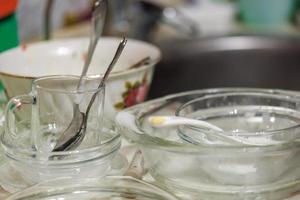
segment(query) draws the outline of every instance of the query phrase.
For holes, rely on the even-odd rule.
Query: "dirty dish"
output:
[[[169,189],[179,196],[189,199],[196,199],[200,196],[204,199],[224,199],[228,200],[247,199],[283,199],[294,195],[294,193],[300,190],[300,170],[298,166],[300,161],[298,155],[300,152],[300,120],[294,120],[294,123],[282,128],[278,127],[268,132],[269,136],[281,142],[259,146],[218,144],[215,143],[209,144],[202,142],[196,145],[191,142],[184,140],[180,135],[177,127],[170,127],[162,129],[151,126],[148,121],[148,117],[158,115],[175,115],[177,109],[184,104],[190,101],[200,98],[205,98],[210,95],[230,96],[231,93],[239,94],[248,93],[254,93],[259,96],[270,96],[277,100],[277,106],[287,107],[295,111],[290,114],[300,111],[300,93],[289,91],[261,89],[239,88],[223,88],[219,89],[198,90],[171,95],[150,101],[127,109],[119,113],[116,117],[118,128],[123,135],[131,142],[142,150],[148,170],[157,183]],[[219,104],[211,104],[212,111]],[[294,115],[294,119],[298,119],[298,115]],[[289,112],[284,114],[289,117]],[[206,107],[204,102],[201,106]],[[258,102],[252,101],[254,104]],[[286,101],[281,104],[278,103]]]
[[[287,138],[283,138],[283,134],[288,135],[289,129],[296,128],[299,124],[300,114],[299,110],[298,99],[275,94],[265,94],[257,92],[234,92],[232,93],[209,95],[195,99],[184,104],[177,109],[176,115],[189,119],[201,122],[202,121],[220,128],[219,130],[207,129],[200,127],[191,126],[187,124],[179,127],[179,134],[182,139],[194,144],[209,145],[207,144],[237,145],[248,146],[246,145],[258,146],[277,145],[275,144],[285,143]]]
[[[49,144],[47,140],[42,140],[38,149],[33,146],[31,126],[31,120],[24,120],[16,123],[16,134],[12,134],[11,132],[4,132],[1,136],[1,143],[5,160],[13,170],[17,172],[23,180],[31,185],[50,179],[62,177],[83,178],[100,176],[104,176],[108,174],[112,167],[112,162],[117,155],[121,146],[121,139],[119,134],[114,130],[114,126],[112,123],[105,120],[102,124],[102,128],[97,131],[99,139],[98,145],[93,138],[86,137],[77,149],[70,151],[61,151],[55,152],[49,151]]]
[[[28,93],[31,89],[32,80],[38,77],[53,75],[80,75],[87,51],[89,38],[78,38],[76,39],[69,39],[53,40],[46,42],[41,42],[25,45],[5,52],[0,55],[0,77],[5,87],[8,98],[18,95]],[[151,83],[154,70],[156,63],[161,59],[161,53],[159,49],[153,45],[145,42],[129,39],[123,55],[116,65],[107,82],[107,91],[105,107],[107,117],[113,118],[116,112],[122,109],[144,101],[147,95]],[[98,44],[88,72],[88,76],[99,76],[99,74],[103,74],[105,70],[112,58],[121,38],[102,37]],[[144,63],[138,67],[130,68],[146,57],[150,57],[151,62]]]

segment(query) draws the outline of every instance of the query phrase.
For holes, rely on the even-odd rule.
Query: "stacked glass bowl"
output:
[[[62,179],[54,180],[42,183],[15,194],[8,198],[7,200],[97,200],[124,200],[128,199],[145,200],[179,200],[171,194],[155,186],[139,180],[129,177],[110,176],[112,177],[99,178],[81,179]]]
[[[87,148],[80,148],[72,150],[52,152],[46,155],[42,154],[31,146],[31,133],[27,126],[30,126],[30,121],[24,120],[17,124],[18,132],[23,133],[17,137],[13,137],[9,134],[3,133],[1,137],[1,142],[3,149],[3,156],[1,156],[0,169],[0,185],[6,190],[11,193],[17,192],[35,184],[57,178],[70,177],[77,179],[83,178],[100,177],[108,175],[115,175],[122,174],[127,168],[127,159],[118,152],[121,146],[121,136],[113,128],[111,122],[105,122],[105,126],[99,134],[101,134],[101,141],[98,145]],[[88,141],[82,143],[82,145],[88,145]]]
[[[130,141],[142,149],[150,173],[157,183],[185,199],[231,199],[283,199],[294,195],[300,188],[300,139],[300,95],[289,91],[258,89],[229,88],[227,89],[217,89],[193,91],[172,95],[141,104],[119,113],[116,118],[119,130]],[[154,127],[149,122],[149,117],[157,115],[177,116],[206,122],[218,127],[219,131],[204,127],[184,123],[178,126],[170,127]]]

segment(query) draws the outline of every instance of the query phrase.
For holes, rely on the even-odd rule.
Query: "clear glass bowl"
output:
[[[20,178],[30,185],[54,178],[65,177],[82,178],[104,176],[108,174],[112,167],[112,163],[118,152],[121,146],[121,136],[114,130],[113,126],[110,122],[106,122],[101,132],[99,132],[101,139],[99,145],[90,146],[88,140],[84,140],[79,148],[71,151],[63,151],[51,152],[47,154],[43,153],[42,154],[33,147],[31,139],[31,131],[27,128],[30,127],[30,122],[26,120],[19,123],[17,127],[19,135],[16,138],[6,132],[1,135],[1,144],[3,148],[3,152],[5,159],[9,165],[1,165],[1,171],[5,170],[5,168],[10,168],[20,175]]]
[[[199,90],[171,95],[129,108],[118,114],[116,120],[121,133],[132,142],[142,149],[150,173],[157,182],[182,197],[195,199],[200,196],[204,199],[281,199],[291,196],[300,189],[300,154],[300,120],[294,120],[291,126],[272,129],[267,132],[268,136],[277,142],[257,145],[233,144],[223,142],[219,143],[207,143],[197,139],[197,144],[187,140],[182,140],[182,133],[189,136],[190,130],[178,131],[178,127],[160,128],[155,128],[149,125],[147,118],[154,115],[174,115],[183,104],[196,99],[216,95],[225,96],[234,93],[251,93],[260,96],[271,96],[276,99],[285,100],[285,103],[272,105],[286,107],[298,113],[300,109],[300,94],[290,91],[259,89],[229,88],[221,89]],[[214,109],[214,104],[208,105],[206,101],[201,107]],[[187,110],[192,113],[195,106],[191,106]],[[253,105],[259,105],[259,101],[252,101]],[[264,101],[267,105],[273,103],[269,101]],[[226,122],[227,125],[233,122]],[[202,130],[202,135],[206,132]]]
[[[279,146],[298,138],[300,131],[300,125],[299,98],[287,97],[286,95],[270,94],[266,94],[258,92],[233,92],[233,93],[209,95],[190,101],[184,104],[177,109],[176,114],[183,117],[190,118],[207,122],[223,130],[218,131],[201,127],[197,127],[189,125],[180,126],[178,133],[183,140],[196,145],[217,147],[220,146],[245,147],[252,146],[257,148],[267,146]],[[201,168],[203,171],[216,181],[228,184],[243,185],[256,185],[270,183],[287,174],[287,170],[291,170],[286,163],[290,161],[291,152],[282,152],[266,156],[258,157],[257,152],[253,153],[248,151],[247,157],[245,154],[232,151],[233,157],[229,155],[225,152],[216,158],[206,159]],[[269,161],[276,162],[276,168],[272,168],[273,163]]]
[[[161,189],[158,187],[140,180],[129,177],[110,176],[102,178],[78,179],[63,179],[53,180],[48,182],[42,183],[13,195],[6,200],[51,200],[57,199],[70,200],[103,200],[121,200],[125,199],[148,200],[179,200],[170,193]]]
[[[297,131],[300,127],[299,98],[288,98],[284,95],[271,94],[267,94],[256,92],[234,92],[225,94],[208,95],[189,101],[181,106],[176,111],[176,115],[183,117],[207,122],[223,130],[218,131],[204,127],[198,127],[190,125],[184,125],[179,127],[179,136],[184,140],[190,143],[205,145],[221,145],[262,146],[283,143],[287,140],[291,140],[291,137],[281,137],[284,136],[293,136],[291,132]]]

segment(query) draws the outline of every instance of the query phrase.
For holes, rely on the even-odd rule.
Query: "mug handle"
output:
[[[34,105],[36,102],[36,97],[30,94],[26,95],[22,95],[14,97],[8,101],[8,102],[5,109],[5,131],[6,133],[10,133],[12,136],[17,137],[16,130],[16,125],[15,127],[16,121],[16,111],[21,109],[24,106],[22,105],[27,105],[29,104]]]

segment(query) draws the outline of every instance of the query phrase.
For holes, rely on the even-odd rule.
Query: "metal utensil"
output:
[[[75,149],[81,142],[83,139],[85,135],[87,124],[89,112],[98,92],[97,92],[95,93],[94,93],[87,107],[87,109],[85,113],[80,113],[81,117],[77,117],[72,120],[73,125],[72,123],[69,127],[63,134],[61,138],[60,137],[53,151],[63,151]],[[98,89],[104,86],[106,80],[107,80],[108,76],[112,70],[119,58],[127,42],[127,38],[123,38],[123,39],[120,43],[112,60],[105,73],[98,87]]]
[[[104,23],[106,16],[108,8],[108,4],[107,0],[96,0],[93,6],[92,18],[91,23],[92,21],[92,29],[88,50],[87,56],[85,60],[84,66],[78,83],[77,86],[77,92],[81,89],[83,78],[86,74],[88,70],[90,64],[96,47],[100,36],[101,36],[103,29]],[[79,105],[78,103],[74,103],[73,108],[73,117],[71,122],[67,128],[59,139],[57,144],[53,151],[57,151],[61,150],[62,141],[68,141],[68,139],[72,138],[76,132],[83,127],[83,124],[77,122],[83,122],[84,117],[84,113],[80,112]],[[73,132],[74,134],[69,134]]]
[[[108,8],[108,4],[107,0],[96,0],[94,4],[92,16],[92,32],[88,49],[87,57],[85,61],[83,69],[77,86],[77,90],[79,90],[82,83],[83,78],[86,74],[88,70],[89,66],[100,36],[102,35],[103,29],[104,24],[107,13]]]
[[[224,130],[208,122],[197,119],[193,119],[184,117],[174,116],[152,116],[148,118],[148,120],[151,126],[159,128],[160,127],[165,127],[183,125],[187,125],[199,128],[209,129],[214,131],[215,132],[211,132],[207,131],[206,133],[211,135],[212,136],[221,140],[232,144],[241,145],[257,146],[264,145],[268,144],[269,140],[263,140],[259,141],[259,140],[252,141],[251,139],[237,136],[231,137],[233,136],[227,135],[226,135]]]

